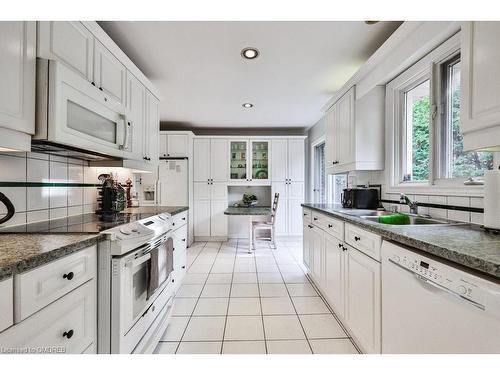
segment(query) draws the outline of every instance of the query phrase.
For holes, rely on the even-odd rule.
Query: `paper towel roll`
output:
[[[496,229],[500,229],[500,170],[494,170],[490,171],[486,171],[484,178],[485,183],[484,188],[484,226],[487,228]]]

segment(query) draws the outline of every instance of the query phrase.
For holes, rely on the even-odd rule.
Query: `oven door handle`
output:
[[[148,251],[148,253],[138,258],[128,261],[125,265],[130,268],[134,268],[151,259],[151,255]]]

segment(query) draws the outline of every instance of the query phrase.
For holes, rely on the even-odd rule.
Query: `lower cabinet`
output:
[[[172,231],[172,236],[174,249],[174,253],[173,266],[174,270],[172,276],[172,281],[174,284],[174,290],[177,290],[181,284],[187,270],[187,254],[186,250],[187,246],[187,222],[181,219],[187,216],[187,212],[186,212],[175,215],[172,219],[172,221],[177,223],[173,232]]]
[[[308,220],[304,220],[303,231],[303,261],[308,269],[310,276],[337,315],[341,320],[360,348],[365,353],[381,353],[381,263],[321,228],[321,220],[314,221],[310,224]]]
[[[13,324],[13,310],[14,312],[13,303],[13,278],[11,277],[0,282],[0,332],[9,327]]]
[[[345,275],[344,279],[345,285],[345,322],[355,340],[365,353],[381,353],[381,264],[350,246],[345,245],[347,249],[344,253],[345,271]]]

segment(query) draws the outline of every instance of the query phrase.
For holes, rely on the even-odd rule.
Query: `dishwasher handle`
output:
[[[388,261],[411,274],[417,278],[417,280],[453,296],[458,299],[484,311],[485,311],[485,306],[479,303],[469,299],[452,290],[437,283],[420,275],[419,274],[404,267],[392,260],[392,259],[388,258]]]

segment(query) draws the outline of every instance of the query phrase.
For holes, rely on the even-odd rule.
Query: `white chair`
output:
[[[275,226],[276,216],[279,198],[279,193],[275,193],[272,208],[270,219],[269,221],[261,222],[256,221],[252,222],[252,244],[254,250],[256,241],[270,241],[272,249],[276,249],[275,238]],[[256,237],[256,232],[260,230],[268,230],[271,235],[268,237]]]

